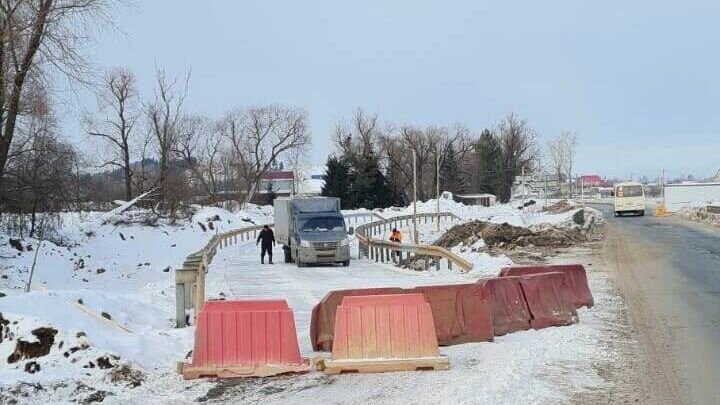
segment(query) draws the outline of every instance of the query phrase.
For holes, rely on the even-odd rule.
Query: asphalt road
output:
[[[611,206],[596,206],[605,213],[608,224],[606,228],[607,238],[603,249],[604,263],[614,270],[616,283],[626,303],[633,332],[646,357],[645,369],[634,370],[645,374],[646,390],[650,393],[648,402],[661,403],[720,404],[720,229],[670,216],[661,218],[652,216],[613,218]]]

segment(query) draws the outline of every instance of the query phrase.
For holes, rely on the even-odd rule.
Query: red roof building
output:
[[[585,185],[583,186],[590,187],[596,187],[601,186],[602,182],[603,182],[602,178],[598,175],[583,175],[578,179],[578,183],[581,183]]]
[[[290,180],[294,179],[294,175],[292,171],[273,171],[271,172],[267,172],[261,176],[261,179],[266,180]]]

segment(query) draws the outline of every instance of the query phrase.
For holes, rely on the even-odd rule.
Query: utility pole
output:
[[[436,148],[436,228],[439,233],[440,230],[440,155],[438,150]]]
[[[582,176],[580,177],[581,181],[581,199],[583,210],[585,209],[584,190],[584,177]]]
[[[525,175],[525,166],[523,165],[521,169],[522,183],[522,203],[524,207],[525,201],[526,192],[525,185],[525,180],[526,182]]]
[[[662,168],[661,174],[661,178],[660,180],[661,186],[660,186],[662,198],[662,204],[664,208],[666,202],[665,199],[664,187],[665,183],[665,175],[664,168]]]
[[[417,165],[416,161],[417,159],[416,152],[413,148],[413,238],[414,244],[418,244],[417,219]]]
[[[544,179],[544,192],[545,206],[549,205],[548,204],[548,200],[547,179],[547,174],[545,174],[543,175]]]

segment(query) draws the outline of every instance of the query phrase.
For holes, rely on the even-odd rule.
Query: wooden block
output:
[[[328,374],[357,373],[375,373],[405,371],[432,370],[449,370],[449,362],[446,356],[438,356],[440,357],[397,359],[354,360],[323,360],[323,371]]]
[[[260,377],[266,377],[284,374],[295,374],[308,372],[311,368],[311,362],[307,361],[297,365],[268,365],[226,366],[196,366],[186,363],[182,364],[182,375],[185,380],[210,377],[211,378],[237,378]]]

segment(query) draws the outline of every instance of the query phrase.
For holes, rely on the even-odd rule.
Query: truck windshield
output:
[[[304,222],[300,228],[300,232],[318,232],[341,231],[345,231],[345,224],[343,218],[333,217],[317,217],[315,218],[311,218]]]
[[[616,192],[617,197],[639,197],[643,195],[643,191],[642,186],[618,186]]]

